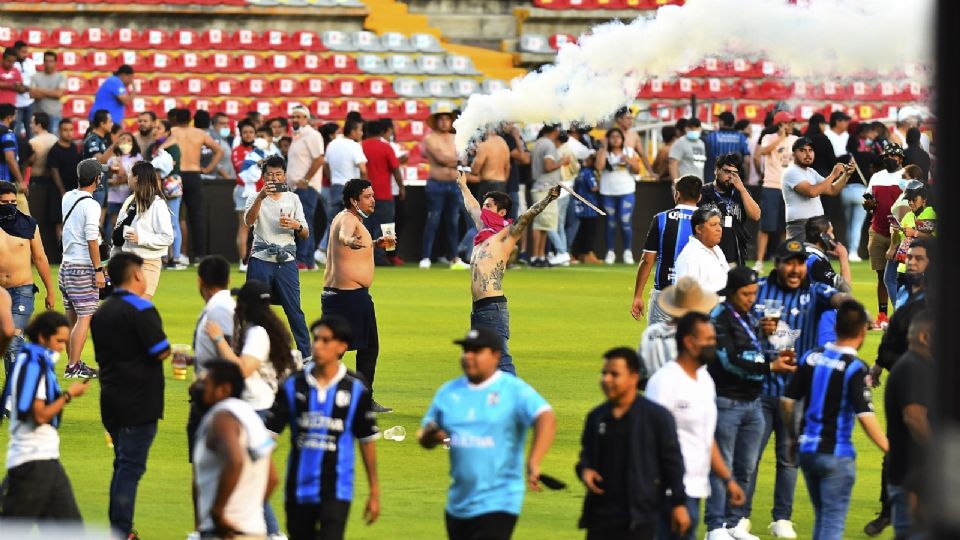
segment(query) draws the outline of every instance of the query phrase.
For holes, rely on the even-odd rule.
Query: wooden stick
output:
[[[865,178],[856,161],[856,159],[851,156],[851,161],[853,164],[855,169],[859,176],[861,180],[865,186],[869,184],[866,178]]]
[[[561,183],[556,184],[561,188],[569,193],[584,204],[595,211],[602,216],[607,216],[606,212],[605,212],[585,199],[585,198],[576,193],[575,191]]]

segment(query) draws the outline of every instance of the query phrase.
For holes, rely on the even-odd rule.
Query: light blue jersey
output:
[[[446,510],[454,518],[465,519],[493,512],[505,512],[519,516],[526,486],[524,451],[526,432],[541,413],[550,409],[550,405],[530,385],[518,378],[498,371],[490,379],[478,385],[470,384],[465,376],[445,384],[438,390],[422,422],[422,427],[434,422],[450,436],[451,483]]]

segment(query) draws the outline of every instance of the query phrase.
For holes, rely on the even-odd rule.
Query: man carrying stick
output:
[[[461,170],[457,179],[463,198],[465,207],[479,231],[473,241],[475,246],[471,262],[471,289],[473,301],[471,313],[471,328],[486,327],[496,332],[502,339],[501,355],[498,364],[498,369],[516,375],[516,370],[508,350],[509,328],[509,315],[506,298],[503,293],[502,284],[508,260],[515,246],[535,217],[560,195],[560,185],[550,188],[547,196],[520,215],[515,223],[504,217],[510,213],[513,202],[505,192],[492,191],[483,195],[483,206],[477,200],[467,187],[465,172]]]

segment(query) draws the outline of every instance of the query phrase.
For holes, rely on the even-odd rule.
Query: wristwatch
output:
[[[104,270],[103,266],[100,266],[95,268],[95,273],[99,272],[103,272]]]
[[[295,231],[298,233],[302,231],[303,230],[303,226],[301,222],[298,226],[298,229]]]

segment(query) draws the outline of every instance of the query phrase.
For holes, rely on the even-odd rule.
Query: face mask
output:
[[[700,349],[700,353],[697,357],[698,362],[702,365],[705,365],[715,360],[717,355],[717,349],[716,345],[708,345],[710,346],[705,346]]]
[[[873,145],[873,141],[870,139],[866,139],[865,141],[865,145],[869,147]]]
[[[901,178],[898,183],[899,186],[901,190],[904,190],[908,182],[908,179],[902,178]]]
[[[219,128],[219,134],[222,138],[226,138],[230,136],[231,132],[231,130],[229,127]]]
[[[363,212],[359,207],[357,203],[354,203],[354,206],[359,215],[365,219],[370,217],[369,216],[369,215]]]
[[[893,172],[897,171],[900,167],[899,163],[894,159],[889,158],[885,158],[883,161],[885,169],[889,172]]]
[[[0,220],[6,221],[11,220],[16,216],[17,212],[17,208],[15,204],[0,204]]]
[[[270,143],[266,140],[261,138],[256,138],[253,143],[254,147],[260,150],[265,151],[269,148]]]
[[[686,136],[689,140],[694,141],[699,140],[699,139],[701,135],[700,131],[696,130],[691,130],[686,132]]]
[[[51,361],[55,366],[59,360],[61,356],[61,352],[51,352],[49,356],[50,361]]]
[[[909,272],[904,275],[905,284],[909,287],[922,286],[925,282],[925,273],[909,273]]]
[[[122,154],[129,154],[132,150],[133,146],[132,143],[122,143],[118,145],[118,147]]]

